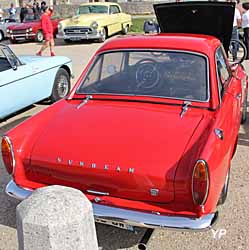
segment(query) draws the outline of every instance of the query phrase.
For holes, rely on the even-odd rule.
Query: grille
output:
[[[12,30],[12,34],[26,34],[26,29],[24,30]]]
[[[64,29],[65,34],[72,35],[83,34],[88,33],[88,34],[92,32],[92,29],[87,27],[80,27],[78,28],[68,28]]]

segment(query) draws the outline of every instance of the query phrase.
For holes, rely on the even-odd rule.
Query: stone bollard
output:
[[[19,250],[98,250],[97,238],[91,202],[85,197],[83,193],[78,190],[72,188],[60,186],[51,186],[39,189],[38,189],[27,199],[21,202],[17,207],[16,213],[17,217],[17,226],[19,246]]]

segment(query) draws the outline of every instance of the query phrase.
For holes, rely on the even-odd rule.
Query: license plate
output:
[[[73,41],[77,41],[81,40],[81,37],[71,37],[70,39]]]
[[[109,225],[123,229],[131,231],[134,231],[134,227],[130,225],[120,222],[111,221],[97,218],[95,218],[95,222],[103,224]]]
[[[25,40],[25,38],[23,37],[17,37],[14,39],[19,40]]]

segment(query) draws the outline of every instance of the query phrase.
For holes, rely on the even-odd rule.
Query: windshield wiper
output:
[[[83,106],[91,99],[92,99],[92,96],[90,95],[88,95],[84,98],[86,99],[82,99],[84,100],[77,106],[77,109],[79,109]]]
[[[182,108],[182,110],[180,114],[181,119],[187,111],[188,110],[188,106],[192,104],[190,101],[184,101]]]

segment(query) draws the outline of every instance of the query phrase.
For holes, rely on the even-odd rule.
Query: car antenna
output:
[[[92,99],[92,96],[90,95],[86,95],[86,96],[83,100],[77,107],[77,109],[79,109],[83,106],[91,99]]]
[[[182,110],[180,114],[181,119],[187,111],[188,110],[188,106],[192,104],[190,101],[184,101],[183,103]]]

